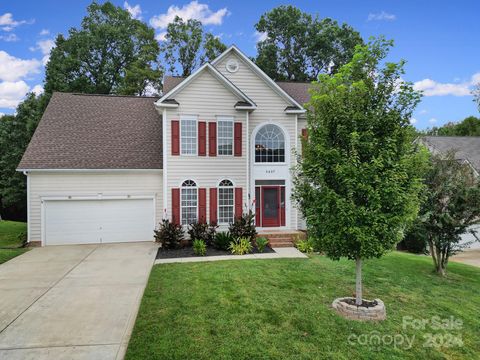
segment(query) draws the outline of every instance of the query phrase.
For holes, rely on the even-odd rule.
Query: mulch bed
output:
[[[374,300],[370,301],[362,299],[362,304],[357,307],[367,307],[365,308],[373,307],[378,305],[378,302]],[[350,298],[346,298],[348,299],[343,299],[342,301],[350,305],[356,305],[355,300],[356,299]]]
[[[215,256],[228,255],[232,255],[230,251],[220,250],[214,248],[208,247],[205,256],[199,256],[195,254],[191,246],[187,246],[182,248],[176,249],[165,249],[159,248],[155,259],[183,258],[181,257],[202,257]],[[268,246],[264,249],[263,253],[274,253],[276,252]],[[255,247],[252,252],[254,254],[260,253]]]

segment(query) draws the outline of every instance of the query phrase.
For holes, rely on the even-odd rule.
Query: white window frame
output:
[[[182,226],[186,225],[186,226],[190,225],[190,223],[184,224],[183,221],[184,218],[183,213],[183,209],[186,208],[193,208],[193,206],[184,206],[182,205],[183,199],[183,190],[186,189],[191,189],[195,190],[196,196],[196,217],[195,221],[198,222],[199,214],[199,199],[198,184],[195,180],[191,179],[187,179],[183,181],[182,182],[180,188],[180,223]],[[195,185],[196,186],[184,186],[184,183],[188,181],[192,181]]]
[[[287,150],[288,146],[287,142],[288,140],[286,134],[286,133],[282,127],[275,123],[269,123],[271,122],[268,123],[260,124],[254,133],[253,139],[252,144],[253,142],[253,163],[256,165],[270,166],[281,165],[285,165],[287,162]],[[283,155],[284,159],[283,161],[263,162],[257,162],[256,153],[256,143],[257,145],[256,139],[262,129],[268,125],[272,125],[279,129],[283,137],[284,150],[284,154]]]
[[[235,132],[234,125],[234,117],[228,116],[217,116],[216,136],[217,140],[217,156],[221,156],[230,157],[234,155],[234,135],[235,137],[234,130]],[[220,154],[220,139],[219,132],[220,128],[219,123],[221,122],[230,122],[231,124],[232,133],[231,140],[231,153],[229,154]],[[221,138],[223,139],[227,139],[229,138],[223,137]]]
[[[193,115],[184,115],[180,116],[180,155],[183,156],[198,156],[198,140],[199,142],[198,135],[198,117]],[[184,153],[183,149],[183,145],[182,122],[185,121],[194,121],[195,123],[195,142],[194,153]]]
[[[225,179],[220,180],[217,186],[217,210],[218,224],[221,225],[228,225],[235,220],[235,186],[233,181],[227,178],[223,178]],[[233,190],[232,191],[232,200],[233,202],[231,206],[232,207],[232,217],[231,222],[221,222],[220,219],[220,189],[226,189],[224,188]],[[232,184],[229,186],[220,186],[220,184],[224,181],[228,181]],[[230,206],[231,205],[221,205],[224,207]]]

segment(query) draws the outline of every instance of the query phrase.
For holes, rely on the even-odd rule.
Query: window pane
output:
[[[285,142],[283,132],[277,125],[269,124],[262,127],[258,132],[255,138],[255,162],[285,162]]]
[[[187,225],[197,221],[197,190],[195,182],[188,180],[182,184],[181,193],[181,220],[182,225]]]
[[[218,191],[218,219],[219,223],[226,224],[233,222],[234,216],[234,191],[232,182],[228,180],[223,180],[220,184]]]
[[[181,119],[181,155],[195,155],[197,152],[197,121],[194,119]]]
[[[218,148],[217,150],[219,155],[233,155],[233,121],[218,120],[217,125],[217,129],[218,135],[217,144]]]

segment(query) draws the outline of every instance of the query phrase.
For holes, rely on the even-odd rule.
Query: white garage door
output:
[[[149,241],[153,239],[154,219],[154,207],[152,199],[123,199],[121,200],[57,200],[45,201],[44,216],[44,227],[45,245],[79,244],[98,243]]]

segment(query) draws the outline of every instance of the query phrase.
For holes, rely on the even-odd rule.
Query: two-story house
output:
[[[52,98],[19,166],[27,177],[28,205],[28,237],[30,242],[39,242],[43,245],[137,241],[152,240],[154,227],[164,218],[186,225],[195,221],[215,221],[224,229],[238,215],[251,208],[255,213],[256,225],[260,231],[296,230],[304,227],[300,214],[291,200],[292,186],[291,173],[306,125],[304,103],[309,99],[307,83],[275,82],[270,78],[236,47],[232,46],[212,62],[204,65],[187,78],[165,77],[162,98],[54,93]]]

